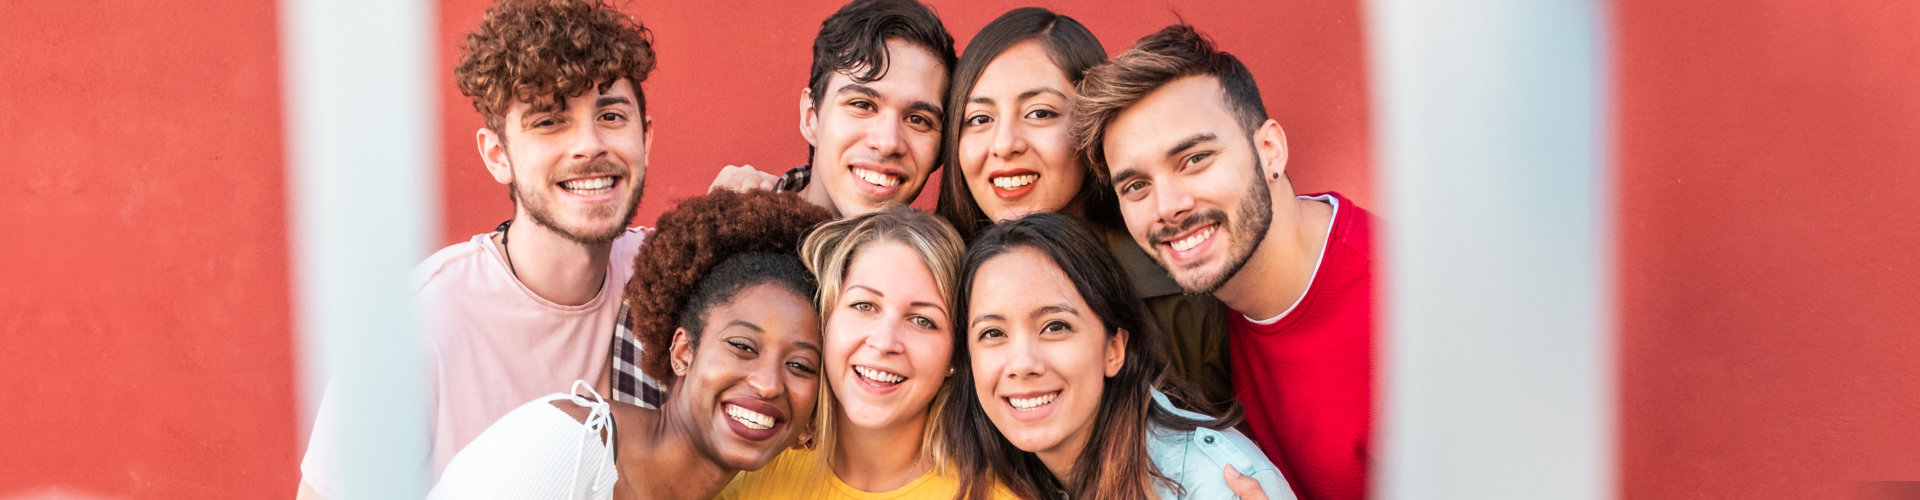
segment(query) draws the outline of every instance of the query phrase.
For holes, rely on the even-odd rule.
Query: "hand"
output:
[[[1227,485],[1235,494],[1239,500],[1269,500],[1258,481],[1237,471],[1233,466],[1227,465],[1224,472]]]
[[[726,165],[718,174],[710,187],[709,192],[724,190],[743,192],[756,189],[772,191],[780,178],[775,175],[759,171],[750,165]]]

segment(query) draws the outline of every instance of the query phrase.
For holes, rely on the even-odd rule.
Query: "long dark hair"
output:
[[[1152,499],[1153,481],[1161,481],[1176,492],[1184,489],[1157,469],[1146,452],[1150,426],[1189,431],[1198,427],[1224,429],[1238,421],[1237,407],[1221,419],[1197,420],[1181,417],[1153,403],[1152,393],[1157,387],[1177,401],[1190,404],[1195,400],[1185,385],[1167,374],[1169,339],[1145,317],[1144,307],[1117,261],[1085,223],[1065,214],[1041,213],[996,224],[981,234],[968,250],[962,269],[954,318],[965,322],[976,271],[988,260],[1022,247],[1040,251],[1072,281],[1076,291],[1105,326],[1108,337],[1126,331],[1125,362],[1116,375],[1105,379],[1092,434],[1065,483],[1054,476],[1035,454],[1015,448],[992,423],[976,398],[965,324],[955,324],[953,393],[943,414],[950,443],[975,442],[979,446],[954,448],[952,458],[964,488],[963,499],[987,499],[995,479],[1020,498],[1035,499],[1054,496],[1050,492],[1065,491],[1070,498]]]
[[[970,240],[993,221],[984,214],[973,197],[958,159],[958,145],[968,96],[991,61],[1012,46],[1030,40],[1038,40],[1052,61],[1065,75],[1069,83],[1077,85],[1089,69],[1106,61],[1104,50],[1095,36],[1082,24],[1070,17],[1039,7],[1025,7],[1009,11],[982,28],[968,44],[955,66],[946,100],[946,128],[943,133],[943,162],[945,166],[935,212],[951,222],[964,238]],[[1083,176],[1081,188],[1071,203],[1079,203],[1089,220],[1115,225],[1119,219],[1117,205],[1109,190],[1089,169]],[[1082,156],[1075,154],[1071,157],[1078,161]]]

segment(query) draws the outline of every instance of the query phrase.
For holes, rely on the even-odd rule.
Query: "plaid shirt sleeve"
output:
[[[775,186],[774,191],[778,193],[791,192],[797,192],[805,189],[810,182],[811,165],[802,165],[789,170],[778,178]]]
[[[627,304],[623,302],[620,308],[611,350],[612,356],[614,396],[615,401],[639,406],[651,409],[657,409],[664,399],[664,393],[657,381],[648,376],[638,368],[642,348],[632,330],[632,321]]]

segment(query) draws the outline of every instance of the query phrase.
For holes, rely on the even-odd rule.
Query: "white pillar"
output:
[[[408,273],[430,250],[439,218],[437,97],[434,83],[443,80],[447,69],[433,57],[434,3],[418,0],[282,0],[279,5],[293,277],[303,441],[325,388],[330,386],[329,411],[338,417],[340,439],[330,443],[347,460],[333,468],[341,476],[328,479],[342,498],[419,498],[425,492],[426,420],[426,375]]]
[[[1383,224],[1382,321],[1379,405],[1381,412],[1374,491],[1388,499],[1601,499],[1614,497],[1614,355],[1607,170],[1603,4],[1576,0],[1370,0],[1366,6]]]

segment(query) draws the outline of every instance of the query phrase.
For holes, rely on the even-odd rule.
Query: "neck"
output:
[[[1063,485],[1070,485],[1074,482],[1072,475],[1074,466],[1085,447],[1085,440],[1075,445],[1062,446],[1051,450],[1045,450],[1034,453],[1059,482]]]
[[[1272,224],[1244,267],[1217,290],[1215,296],[1232,309],[1251,318],[1260,319],[1272,318],[1285,312],[1306,293],[1316,266],[1326,245],[1333,214],[1332,206],[1322,202],[1296,198],[1288,191],[1276,191]]]
[[[540,297],[562,305],[579,305],[587,303],[598,295],[606,280],[611,244],[584,245],[570,240],[523,215],[516,217],[504,236],[495,238],[495,243],[506,242],[503,251],[517,280]]]
[[[813,177],[799,193],[802,198],[815,205],[824,208],[833,215],[836,219],[842,216],[823,186],[823,181],[818,175],[818,165],[814,167]]]
[[[616,490],[621,498],[656,499],[707,499],[715,497],[738,472],[715,462],[703,455],[694,447],[687,429],[694,428],[690,425],[675,424],[676,417],[665,404],[661,410],[649,410],[628,405],[614,405],[619,441],[617,454],[620,477]]]
[[[835,425],[842,430],[835,438],[834,458],[830,465],[835,476],[851,487],[865,492],[883,492],[898,489],[924,474],[932,466],[932,460],[922,448],[926,416],[883,429],[855,428],[841,411],[835,415]]]

